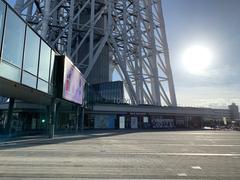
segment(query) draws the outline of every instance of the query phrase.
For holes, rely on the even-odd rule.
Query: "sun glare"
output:
[[[198,75],[202,75],[207,74],[207,71],[211,63],[213,56],[212,57],[212,52],[207,47],[201,46],[195,45],[197,46],[193,46],[187,49],[186,50],[183,55],[183,62],[184,66],[188,71],[189,73]]]

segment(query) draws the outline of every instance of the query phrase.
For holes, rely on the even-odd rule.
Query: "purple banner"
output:
[[[82,104],[83,102],[84,94],[84,90],[85,80],[82,75],[81,73],[76,66],[74,66],[72,62],[66,57],[65,58],[64,66],[63,91],[63,95],[62,93],[63,98],[72,102],[74,102],[78,104]]]

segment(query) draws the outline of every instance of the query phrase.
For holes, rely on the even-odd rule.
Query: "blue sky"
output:
[[[240,0],[162,0],[167,35],[171,61],[177,97],[179,105],[201,106],[218,107],[223,107],[233,102],[235,102],[240,105]],[[211,65],[204,76],[190,74],[182,64],[182,56],[185,49],[193,45],[194,44],[201,44],[211,49],[214,56],[213,61]]]

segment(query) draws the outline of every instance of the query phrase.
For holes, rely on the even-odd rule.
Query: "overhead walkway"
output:
[[[12,122],[11,122],[14,106],[14,101],[15,99],[46,106],[49,128],[51,131],[51,136],[54,136],[54,128],[57,108],[59,102],[71,103],[76,106],[76,111],[79,111],[83,100],[83,92],[85,81],[81,73],[66,56],[61,56],[36,32],[30,26],[23,18],[19,16],[11,6],[5,0],[0,0],[0,79],[0,96],[10,97],[7,120],[7,128],[11,131]]]
[[[1,50],[0,73],[0,95],[40,104],[50,104],[53,93],[53,84],[54,78],[53,74],[54,64],[54,57],[57,52],[48,44],[19,16],[15,12],[8,4],[1,0],[0,3],[0,36]]]

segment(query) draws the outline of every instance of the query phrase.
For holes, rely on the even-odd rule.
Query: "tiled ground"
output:
[[[0,179],[63,179],[74,179],[87,178],[94,179],[98,178],[103,179],[220,179],[227,180],[229,179],[240,180],[240,132],[228,131],[169,131],[159,132],[155,131],[139,132],[119,131],[105,132],[97,132],[85,133],[81,135],[71,136],[54,140],[39,139],[35,139],[19,142],[10,142],[4,145],[0,143]]]

